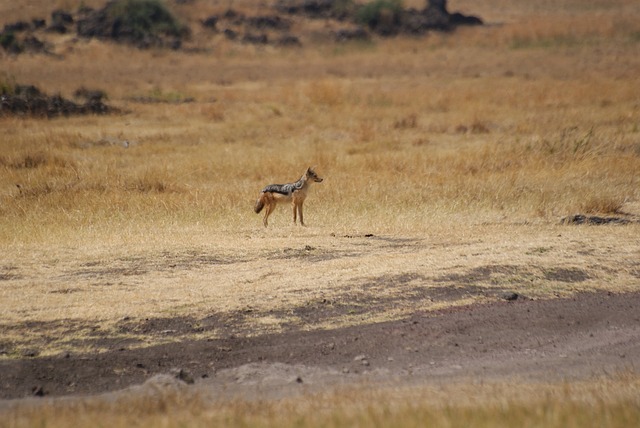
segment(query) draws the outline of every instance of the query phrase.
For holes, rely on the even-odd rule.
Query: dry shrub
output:
[[[174,192],[181,192],[181,187],[172,180],[168,171],[162,168],[151,168],[146,170],[145,170],[139,175],[127,178],[123,184],[123,189],[144,193],[148,193],[153,192],[157,193]]]
[[[366,121],[362,121],[358,123],[358,127],[356,131],[356,141],[364,143],[374,141],[377,135],[379,135],[377,131],[377,124],[372,120],[368,120]],[[369,149],[366,147],[357,147],[359,148],[350,149],[348,153],[354,154],[360,151]]]
[[[589,214],[620,214],[626,201],[625,198],[618,195],[614,196],[600,195],[589,197],[581,203],[578,212]]]
[[[207,119],[216,122],[223,122],[225,119],[225,109],[221,103],[210,103],[200,108],[200,114]]]
[[[495,32],[494,36],[514,48],[548,48],[565,46],[574,47],[591,43],[596,43],[603,38],[619,38],[628,40],[639,28],[637,21],[623,11],[612,10],[605,13],[598,11],[582,11],[571,13],[558,13],[526,16],[526,23],[524,20],[509,24]]]
[[[71,160],[66,158],[42,151],[30,151],[26,153],[22,153],[11,156],[0,156],[0,166],[4,166],[8,168],[17,169],[33,169],[46,166],[65,168],[69,167],[73,168],[76,164]]]
[[[395,121],[393,127],[396,129],[408,129],[415,128],[418,126],[417,119],[417,115],[414,113],[412,113]]]
[[[309,83],[305,92],[307,96],[313,104],[316,104],[331,107],[341,104],[344,100],[344,91],[342,86],[338,81],[329,79],[321,79],[323,80],[314,81]]]

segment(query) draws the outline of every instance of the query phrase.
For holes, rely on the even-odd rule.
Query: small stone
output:
[[[519,294],[518,294],[514,292],[507,292],[502,295],[502,298],[507,301],[514,301],[518,299],[520,297]]]
[[[190,372],[184,369],[180,368],[176,368],[170,371],[171,375],[180,380],[188,384],[192,384],[195,382],[193,377]]]
[[[37,350],[33,349],[26,349],[22,351],[22,356],[27,357],[36,357],[41,353]]]

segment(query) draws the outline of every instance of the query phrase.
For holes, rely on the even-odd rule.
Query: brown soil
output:
[[[246,314],[213,316],[198,321],[187,317],[146,320],[140,323],[125,319],[118,325],[122,330],[166,335],[169,340],[174,333],[215,331],[218,339],[191,340],[145,347],[135,344],[116,341],[98,329],[91,346],[98,345],[107,352],[80,354],[67,353],[54,357],[38,357],[36,352],[25,352],[22,358],[0,361],[0,398],[8,399],[40,395],[50,396],[92,394],[113,391],[144,382],[155,375],[170,373],[211,392],[239,395],[246,397],[294,393],[360,381],[416,383],[446,382],[466,378],[489,380],[509,378],[556,381],[587,378],[632,370],[640,366],[640,293],[616,294],[600,292],[577,294],[569,298],[542,300],[525,299],[517,296],[505,296],[502,301],[447,309],[430,313],[418,312],[402,320],[325,330],[305,331],[303,325],[287,325],[282,333],[251,336],[248,331],[240,334],[234,323],[241,323]],[[302,319],[316,322],[350,308],[327,301],[297,309]],[[437,289],[440,298],[446,298],[447,287]],[[32,329],[51,327],[32,325]],[[93,328],[75,324],[74,328]]]

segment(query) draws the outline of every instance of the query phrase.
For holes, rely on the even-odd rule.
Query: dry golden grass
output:
[[[497,25],[419,39],[398,38],[366,44],[320,44],[293,51],[235,45],[222,41],[206,54],[138,50],[94,41],[75,43],[63,37],[53,40],[65,60],[36,56],[2,57],[3,74],[68,96],[80,86],[106,90],[110,103],[129,111],[125,115],[53,119],[0,118],[0,306],[6,326],[24,321],[89,320],[108,330],[124,316],[138,318],[241,310],[248,307],[261,311],[343,293],[346,287],[393,273],[413,273],[430,279],[489,265],[515,265],[515,273],[494,278],[478,286],[508,288],[533,297],[569,294],[578,290],[637,290],[638,224],[592,228],[559,226],[560,218],[575,213],[636,216],[640,213],[640,88],[640,12],[635,1],[539,2],[489,0],[450,2],[450,9],[481,15]],[[621,385],[595,382],[585,387],[590,400],[556,399],[557,387],[528,406],[529,400],[460,405],[457,391],[444,391],[443,405],[431,406],[433,390],[415,408],[402,403],[376,410],[377,397],[368,397],[361,409],[339,394],[328,412],[313,406],[314,400],[290,403],[286,422],[277,418],[285,404],[269,403],[251,416],[252,402],[173,411],[182,404],[172,400],[166,409],[152,407],[138,425],[311,425],[385,425],[401,416],[405,426],[422,424],[425,418],[441,426],[460,425],[565,426],[573,419],[579,425],[633,426],[639,422],[636,378],[622,385],[623,395],[612,394]],[[306,229],[291,226],[289,207],[279,207],[266,231],[251,207],[264,184],[294,180],[311,164],[326,180],[313,188],[305,207]],[[46,418],[46,426],[63,425],[86,410],[87,422],[100,418],[110,425],[131,425],[134,416],[101,406],[13,412],[8,426],[31,426]],[[46,344],[35,333],[5,334],[1,339],[41,345],[44,356],[68,348],[65,338]],[[309,247],[325,260],[311,267],[302,260],[282,268],[269,260]],[[332,326],[394,318],[420,308],[400,306],[365,318],[332,320]],[[588,279],[575,283],[549,280],[543,272],[559,267],[587,272]],[[10,20],[31,18],[32,13],[0,1]],[[256,321],[263,331],[277,331],[279,323],[265,318]],[[223,259],[230,264],[194,264],[197,257]],[[131,98],[152,96],[163,102],[142,105]],[[400,241],[366,240],[364,233]],[[513,390],[497,388],[496,397],[509,396]],[[195,103],[166,103],[192,97]],[[73,1],[58,1],[59,6],[74,7]]]
[[[462,384],[409,387],[381,387],[361,386],[317,394],[308,394],[301,397],[262,401],[222,400],[197,391],[180,388],[161,390],[149,388],[142,393],[127,393],[111,398],[82,398],[56,402],[18,403],[6,411],[0,427],[26,427],[30,426],[65,427],[71,421],[78,426],[93,426],[96,422],[116,428],[136,426],[197,427],[219,426],[232,427],[300,427],[391,426],[414,427],[431,426],[442,427],[459,426],[492,427],[498,426],[559,428],[576,427],[631,427],[640,423],[639,399],[640,385],[636,376],[619,375],[612,379],[558,384],[512,384],[508,383]]]
[[[265,182],[294,180],[308,164],[317,164],[330,181],[317,188],[327,212],[341,212],[343,216],[364,205],[379,223],[394,222],[394,209],[451,213],[462,205],[468,214],[489,211],[553,219],[585,208],[609,205],[588,203],[592,200],[636,201],[638,196],[638,136],[634,89],[631,81],[530,81],[513,77],[461,78],[459,82],[432,82],[417,78],[391,86],[392,79],[382,77],[373,82],[332,78],[318,81],[254,84],[255,88],[220,89],[215,103],[127,107],[143,111],[117,117],[66,120],[58,124],[34,120],[4,120],[8,132],[2,155],[3,236],[17,235],[6,229],[25,223],[29,228],[62,223],[53,217],[24,218],[21,213],[43,209],[49,215],[68,215],[61,198],[91,217],[96,210],[106,215],[136,215],[127,208],[134,200],[150,204],[144,216],[157,215],[157,201],[170,202],[164,214],[172,217],[216,207],[216,217],[228,225],[238,218],[235,212],[247,207]],[[106,136],[137,142],[131,149],[101,143]],[[396,126],[411,117],[412,126]],[[339,192],[331,192],[332,185],[339,187]]]
[[[263,253],[310,245],[325,253],[358,248],[341,237],[369,234],[408,238],[427,245],[409,250],[426,261],[411,270],[430,278],[459,266],[464,269],[503,261],[525,266],[534,254],[537,268],[552,268],[558,256],[586,246],[615,245],[622,256],[598,252],[576,259],[568,256],[564,263],[582,268],[619,261],[615,284],[602,270],[580,285],[585,289],[632,289],[636,283],[631,260],[638,247],[633,238],[637,225],[603,231],[557,230],[561,217],[576,214],[637,214],[640,191],[640,113],[636,78],[640,65],[637,8],[621,0],[619,9],[570,2],[552,17],[530,19],[533,13],[548,14],[551,9],[530,11],[527,5],[510,6],[498,20],[506,25],[461,30],[453,34],[383,40],[365,46],[324,44],[290,51],[225,44],[210,54],[138,50],[94,41],[75,43],[61,37],[55,48],[66,54],[63,60],[24,55],[5,61],[5,75],[68,95],[79,86],[106,90],[111,103],[129,112],[124,115],[54,119],[3,118],[0,145],[0,240],[4,277],[14,279],[3,287],[4,303],[15,321],[26,318],[56,319],[87,317],[107,323],[142,312],[162,314],[290,303],[314,297],[313,289],[296,296],[297,284],[322,278],[321,290],[337,293],[347,278],[382,275],[406,265],[406,253],[399,251],[392,258],[384,244],[367,243],[373,250],[366,261],[334,260],[320,270],[274,273]],[[295,180],[309,165],[316,165],[325,182],[314,187],[305,208],[309,229],[292,228],[289,207],[279,207],[267,231],[251,209],[258,192],[265,184]],[[185,270],[192,290],[176,297],[175,278],[159,270],[161,254],[179,255],[189,252],[253,261],[251,271],[208,267],[207,274]],[[85,307],[85,292],[97,293],[82,277],[67,274],[90,262],[118,272],[132,267],[128,260],[144,260],[146,273],[122,280],[143,282],[144,287],[101,290],[106,296]],[[518,283],[528,294],[541,296],[572,291],[574,284],[548,284],[538,271],[521,274],[532,280]],[[69,294],[43,292],[71,288],[85,291]],[[156,98],[157,103],[141,104],[134,97]],[[555,248],[544,254],[531,253],[531,248]],[[398,317],[411,307],[379,316]],[[562,243],[550,238],[558,233],[570,238]],[[107,302],[113,299],[128,303],[115,308]],[[460,251],[440,254],[438,245]],[[275,292],[289,297],[274,301]],[[173,103],[192,97],[195,102]],[[217,277],[213,288],[208,275]],[[576,37],[570,45],[563,37]]]

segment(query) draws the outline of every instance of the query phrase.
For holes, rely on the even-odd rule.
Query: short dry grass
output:
[[[508,6],[497,26],[462,30],[452,35],[432,35],[424,39],[391,39],[365,45],[322,45],[294,51],[221,44],[220,49],[206,55],[156,51],[138,52],[93,41],[74,44],[63,38],[65,60],[49,60],[44,68],[40,55],[6,59],[3,73],[24,83],[35,83],[49,91],[70,94],[80,86],[103,88],[114,104],[131,112],[120,116],[52,120],[4,119],[0,156],[0,243],[18,243],[42,239],[73,239],[87,231],[91,239],[107,238],[123,228],[137,228],[139,233],[180,225],[204,224],[209,229],[239,230],[259,223],[249,209],[259,189],[268,182],[296,180],[306,166],[315,165],[327,180],[309,201],[309,224],[372,231],[433,230],[434,224],[460,214],[472,222],[498,217],[552,221],[570,213],[613,213],[638,200],[639,114],[636,74],[640,70],[637,9],[623,0],[618,10],[592,1],[589,7],[571,2],[551,18],[547,9],[525,12],[542,14],[541,18],[510,16]],[[140,96],[157,100],[156,105],[133,102]],[[135,143],[127,150],[112,142],[125,140]],[[136,61],[119,60],[135,54]],[[196,102],[174,104],[189,98]]]

